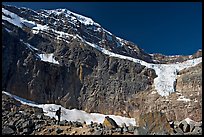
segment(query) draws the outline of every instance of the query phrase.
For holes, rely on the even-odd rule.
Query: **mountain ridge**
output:
[[[69,18],[74,22],[65,21],[63,15],[55,15],[53,14],[45,15],[41,9],[42,16],[35,16],[37,12],[5,5],[2,7],[3,17],[2,25],[3,73],[3,78],[2,86],[5,90],[24,98],[42,103],[53,103],[60,104],[67,108],[76,108],[84,110],[88,112],[102,112],[106,114],[116,114],[131,117],[136,117],[138,112],[146,112],[154,110],[164,110],[164,112],[169,113],[161,103],[163,98],[172,98],[177,101],[176,95],[178,89],[189,89],[189,92],[195,91],[193,94],[202,92],[200,82],[200,75],[199,71],[194,74],[187,77],[186,73],[182,74],[182,79],[177,77],[184,68],[188,69],[194,66],[200,70],[199,64],[202,64],[202,50],[200,50],[192,56],[177,56],[171,57],[153,54],[153,56],[146,53],[141,49],[130,42],[115,36],[104,29],[96,26],[82,23],[76,19]],[[157,108],[145,99],[146,96],[158,104],[162,106]],[[175,112],[175,114],[169,114],[168,118],[175,116],[180,120],[182,116]],[[196,119],[200,119],[200,112],[195,112],[197,116]],[[185,88],[187,82],[190,87]],[[188,111],[186,115],[193,112]],[[197,108],[202,107],[198,104]],[[181,90],[182,94],[185,91]],[[177,78],[179,83],[177,85]],[[17,22],[17,26],[14,24]],[[197,81],[194,83],[191,81]]]

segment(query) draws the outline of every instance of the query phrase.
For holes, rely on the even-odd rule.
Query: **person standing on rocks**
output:
[[[60,108],[56,111],[56,115],[58,116],[58,125],[60,121],[61,111],[61,107],[58,107]]]

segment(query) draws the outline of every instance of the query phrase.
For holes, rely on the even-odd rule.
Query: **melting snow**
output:
[[[103,123],[105,116],[108,116],[115,120],[117,124],[121,126],[123,122],[124,123],[127,125],[136,125],[135,119],[133,118],[129,118],[120,116],[112,115],[106,115],[98,113],[86,113],[85,111],[74,109],[67,109],[61,106],[61,105],[51,104],[38,104],[32,101],[27,100],[11,94],[7,92],[3,91],[1,92],[3,93],[10,96],[15,98],[15,99],[19,101],[23,104],[26,104],[30,106],[42,108],[45,114],[45,115],[56,118],[57,120],[57,116],[55,116],[55,111],[60,107],[61,107],[62,115],[61,121],[62,120],[73,121],[77,121],[84,122],[84,121],[88,124],[92,123],[91,122],[91,121],[99,123]]]

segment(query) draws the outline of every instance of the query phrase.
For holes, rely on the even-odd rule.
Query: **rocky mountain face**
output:
[[[77,14],[64,9],[34,11],[29,9],[3,5],[2,8],[2,86],[3,90],[27,99],[40,103],[56,103],[70,109],[75,108],[91,112],[97,112],[105,114],[112,114],[130,117],[139,117],[141,114],[158,110],[164,112],[169,120],[181,120],[189,116],[196,121],[202,120],[202,76],[202,63],[195,66],[178,72],[175,88],[175,92],[166,97],[161,96],[155,91],[154,79],[158,76],[154,69],[145,66],[127,59],[116,58],[114,55],[121,55],[139,59],[148,63],[159,64],[167,64],[186,61],[187,60],[202,57],[202,49],[193,55],[185,56],[167,56],[159,54],[155,54],[151,55],[145,52],[133,43],[122,39],[113,35],[91,19]],[[179,101],[178,97],[183,98],[188,97],[190,101]],[[110,51],[112,55],[108,55]]]

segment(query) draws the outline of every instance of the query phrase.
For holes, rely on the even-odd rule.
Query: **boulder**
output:
[[[116,128],[115,131],[120,133],[121,135],[122,133],[122,128],[118,127],[120,128]]]
[[[24,127],[23,132],[22,134],[25,135],[31,134],[33,130],[30,128],[25,128]]]
[[[38,114],[37,117],[38,119],[42,119],[43,115],[42,114]]]
[[[136,127],[133,133],[133,135],[139,135],[138,127]]]
[[[22,125],[22,128],[31,128],[35,125],[34,124],[31,120],[29,120],[25,121]]]
[[[61,126],[66,126],[64,125],[68,122],[65,120],[63,120],[59,122],[60,127]]]
[[[60,128],[56,128],[56,133],[59,134],[63,132],[64,131]]]
[[[15,131],[17,130],[15,129],[17,129],[15,125],[8,125],[8,127],[9,127]]]
[[[200,122],[195,122],[195,126],[200,127],[202,127],[202,121]]]
[[[48,116],[43,115],[43,119],[45,120],[49,120],[51,118]]]
[[[50,133],[54,131],[53,128],[49,128],[47,129],[48,133]]]
[[[106,116],[103,123],[105,126],[111,129],[113,128],[114,129],[119,127],[115,121],[111,118],[108,116]]]
[[[41,124],[37,124],[36,126],[35,124],[35,130],[37,130],[41,128],[43,126]]]
[[[9,127],[3,127],[2,130],[2,135],[13,135],[15,133],[13,129]]]
[[[45,124],[45,121],[43,120],[37,120],[36,123],[41,125]]]
[[[43,109],[42,108],[34,107],[33,110],[36,115],[39,114],[43,114]]]
[[[77,127],[83,127],[82,123],[77,121],[71,123],[74,125],[72,126]]]
[[[134,132],[135,127],[133,125],[129,125],[131,126],[128,126],[128,131],[130,132]]]
[[[173,129],[175,130],[173,130],[176,136],[177,135],[183,135],[184,133],[181,128],[177,127],[175,128]]]
[[[195,127],[195,122],[189,122],[190,130],[189,132],[192,132]]]
[[[101,130],[96,130],[91,134],[94,135],[102,135],[103,133],[103,131]]]
[[[190,126],[187,122],[186,120],[182,120],[179,125],[179,126],[182,130],[184,133],[189,132],[190,132]]]
[[[164,113],[157,111],[153,112],[151,112],[143,114],[142,113],[139,117],[139,125],[141,132],[151,134],[158,134],[162,133],[171,134],[173,131],[173,129],[171,128],[169,123],[168,123],[166,115]]]
[[[147,129],[144,127],[136,127],[133,134],[136,135],[148,135],[148,129]]]
[[[202,127],[197,127],[197,126],[193,129],[192,134],[197,135],[202,135]]]
[[[174,128],[179,127],[180,122],[178,121],[174,121]]]

